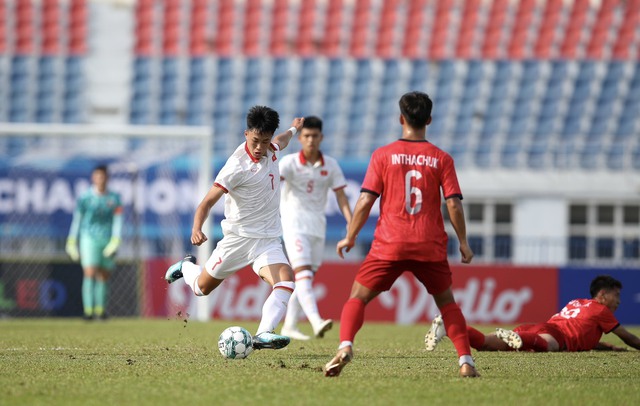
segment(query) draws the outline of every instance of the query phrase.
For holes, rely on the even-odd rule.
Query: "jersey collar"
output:
[[[302,165],[307,165],[308,162],[302,150],[299,153],[299,159]],[[324,161],[322,152],[319,152],[319,158],[320,166],[324,166]]]

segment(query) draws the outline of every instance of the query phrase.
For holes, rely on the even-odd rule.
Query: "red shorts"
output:
[[[560,350],[564,350],[566,347],[564,335],[558,328],[551,324],[547,323],[541,323],[537,324],[524,324],[519,326],[514,329],[515,332],[525,332],[537,334],[549,334],[558,342]]]
[[[412,273],[426,288],[429,293],[433,295],[441,293],[452,286],[452,277],[448,262],[447,260],[435,262],[429,262],[410,260],[393,261],[376,259],[367,257],[361,265],[355,279],[360,284],[374,291],[380,292],[389,290],[398,277],[406,271]]]

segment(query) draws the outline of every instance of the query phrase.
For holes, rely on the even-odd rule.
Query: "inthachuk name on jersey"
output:
[[[412,165],[425,166],[438,169],[438,163],[439,159],[431,156],[421,155],[397,154],[391,154],[392,164],[397,165]]]

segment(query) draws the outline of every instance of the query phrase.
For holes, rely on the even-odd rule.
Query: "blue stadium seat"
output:
[[[476,166],[485,168],[491,166],[491,155],[493,148],[489,143],[482,143],[477,146],[474,155],[474,161]]]
[[[415,90],[426,91],[426,85],[427,81],[430,76],[431,72],[429,65],[429,61],[421,59],[417,60],[413,60],[411,63],[411,73],[409,81],[409,88]]]
[[[529,148],[527,152],[527,164],[529,168],[536,169],[541,169],[545,167],[545,163],[544,159],[548,151],[549,146],[545,140],[536,140]]]
[[[456,79],[455,61],[447,59],[448,60],[443,60],[439,61],[438,66],[439,71],[437,80],[439,84],[442,83],[447,83],[451,82]]]
[[[601,153],[601,142],[592,142],[586,144],[580,154],[580,166],[584,169],[595,169],[597,166],[597,161],[598,157]]]
[[[482,137],[489,138],[493,138],[493,136],[499,133],[500,129],[500,125],[502,121],[502,116],[497,114],[490,116],[485,116],[482,123],[483,124],[480,133]]]
[[[611,145],[607,153],[606,162],[609,169],[615,170],[619,170],[623,169],[624,165],[624,156],[626,147],[624,142],[615,142],[611,144]]]
[[[537,83],[539,78],[539,74],[540,66],[541,62],[537,60],[527,60],[521,63],[523,68],[520,83],[528,83],[530,82]]]
[[[570,114],[566,116],[560,133],[566,138],[574,138],[572,137],[581,134],[581,120],[582,116],[581,111],[580,113]]]
[[[138,78],[147,77],[151,76],[152,72],[152,60],[148,57],[136,57],[134,61],[134,69],[133,75]]]
[[[503,167],[512,168],[517,167],[519,163],[518,158],[521,148],[520,144],[516,142],[508,143],[502,148],[500,158],[500,162]]]

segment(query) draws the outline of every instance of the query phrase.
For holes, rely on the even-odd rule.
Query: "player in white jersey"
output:
[[[321,264],[325,245],[326,225],[325,211],[329,190],[334,190],[339,207],[348,224],[352,217],[348,199],[345,193],[346,182],[343,172],[334,158],[321,154],[320,147],[323,138],[321,118],[313,116],[305,117],[302,131],[297,135],[303,149],[299,152],[285,156],[280,160],[280,175],[284,183],[281,207],[283,234],[287,255],[295,273],[296,289],[291,297],[281,333],[294,339],[305,340],[311,339],[296,327],[302,311],[311,324],[315,337],[320,338],[332,327],[332,320],[322,319],[319,313],[316,299],[312,286],[314,276]]]
[[[208,295],[228,277],[250,263],[255,273],[272,286],[272,291],[263,306],[261,322],[254,338],[254,349],[266,348],[279,349],[289,344],[290,338],[276,334],[274,330],[286,313],[287,304],[295,286],[292,270],[283,251],[281,240],[282,231],[279,213],[280,197],[280,177],[277,153],[288,145],[291,138],[302,128],[303,118],[295,118],[287,131],[274,137],[275,130],[279,127],[279,114],[267,106],[254,106],[247,113],[246,141],[237,148],[217,175],[214,184],[197,208],[194,217],[191,239],[192,244],[198,246],[208,240],[202,230],[202,226],[216,202],[225,195],[225,219],[221,222],[223,236],[203,268],[197,265],[195,257],[188,255],[167,270],[165,278],[170,284],[181,277],[197,296]]]

